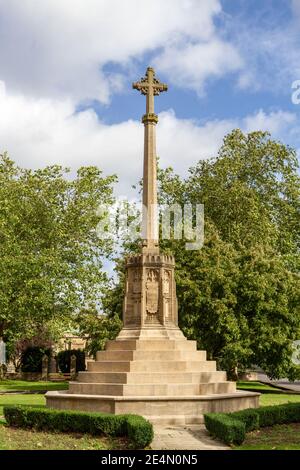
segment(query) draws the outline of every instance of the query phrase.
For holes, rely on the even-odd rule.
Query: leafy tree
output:
[[[85,349],[90,356],[96,357],[97,351],[104,349],[107,340],[115,339],[122,327],[122,322],[117,314],[109,316],[102,314],[100,314],[96,308],[91,308],[82,310],[78,318],[79,334],[86,339],[86,345]]]
[[[4,336],[6,341],[23,337],[29,338],[35,335],[39,326],[50,322],[59,324],[68,323],[77,318],[78,310],[83,305],[95,304],[100,301],[101,292],[108,281],[102,267],[103,258],[110,255],[112,247],[110,241],[99,239],[95,230],[101,217],[96,213],[100,203],[108,204],[112,202],[112,186],[115,180],[114,176],[103,177],[101,170],[94,167],[83,167],[79,169],[75,178],[71,179],[68,175],[68,170],[56,165],[37,170],[21,169],[5,154],[0,157],[0,336]]]
[[[220,366],[231,372],[244,369],[254,364],[261,366],[271,377],[294,377],[300,372],[291,362],[293,341],[300,338],[299,279],[299,215],[300,191],[298,167],[295,151],[279,142],[272,140],[269,134],[259,131],[246,134],[237,129],[226,136],[217,157],[198,162],[186,179],[182,179],[170,169],[159,170],[159,202],[165,204],[203,203],[205,208],[205,239],[203,249],[196,251],[185,250],[185,240],[160,240],[161,251],[174,253],[176,261],[176,276],[180,326],[189,338],[197,339],[199,347],[207,350],[209,357],[218,359]],[[116,297],[122,293],[121,286],[115,285],[107,297],[111,312],[118,303]],[[124,244],[124,251],[137,250],[136,244]],[[122,271],[122,263],[117,268]]]
[[[170,171],[160,172],[160,201],[184,204],[184,202],[203,203],[205,208],[205,245],[199,252],[189,252],[183,249],[183,242],[163,242],[162,246],[173,251],[177,262],[177,283],[181,325],[188,336],[197,339],[200,347],[207,349],[210,356],[217,358],[227,370],[242,369],[253,364],[259,364],[272,377],[288,376],[293,378],[297,372],[291,361],[294,340],[298,339],[300,333],[299,286],[299,194],[300,190],[295,151],[271,139],[268,133],[256,132],[245,135],[238,129],[225,137],[217,158],[199,162],[190,172],[190,176],[184,182]]]

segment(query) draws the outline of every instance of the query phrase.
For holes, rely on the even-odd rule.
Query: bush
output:
[[[141,416],[135,415],[127,415],[127,435],[131,441],[139,443],[139,447],[143,448],[152,442],[154,436],[153,429],[152,425],[145,425],[145,422],[151,424]]]
[[[113,437],[120,436],[126,436],[139,448],[143,448],[151,443],[153,436],[153,428],[150,422],[138,415],[117,415],[97,413],[90,413],[77,411],[59,410],[44,408],[34,408],[23,406],[4,406],[4,415],[8,425],[16,427],[27,428],[34,428],[40,430],[44,430],[66,432],[73,432],[86,433],[94,435],[105,434]]]
[[[22,354],[21,357],[21,372],[42,372],[42,359],[45,354],[50,356],[51,350],[43,348],[39,346],[32,346],[27,348]]]
[[[241,421],[245,424],[245,429],[246,433],[254,430],[258,429],[260,425],[259,422],[259,416],[257,412],[257,409],[255,409],[249,408],[251,409],[246,409],[232,413],[228,414],[231,416],[235,419],[239,419]]]
[[[277,424],[283,424],[295,422],[300,422],[300,403],[290,403],[281,405],[262,407],[254,409],[247,409],[231,413],[209,413],[204,415],[205,423],[207,430],[214,436],[221,439],[228,444],[241,444],[245,438],[245,433],[262,427],[271,426]]]
[[[233,417],[228,414],[220,413],[210,413],[204,415],[205,425],[208,431],[215,437],[222,439],[225,443],[229,444],[233,443],[240,444],[244,441],[245,437],[245,424],[241,421]]]
[[[69,373],[70,371],[70,366],[71,356],[74,355],[76,356],[76,372],[83,371],[85,370],[85,352],[81,350],[77,350],[73,349],[71,350],[66,350],[59,352],[57,356],[59,369],[60,369],[62,373]]]
[[[258,408],[256,411],[259,417],[259,426],[262,427],[271,426],[275,424],[283,424],[295,422],[300,422],[300,403],[290,403],[276,406],[269,406]]]

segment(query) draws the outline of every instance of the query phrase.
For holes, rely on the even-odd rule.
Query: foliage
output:
[[[253,409],[249,408],[251,409],[247,409],[241,410],[230,414],[228,415],[243,422],[245,426],[245,433],[250,432],[259,428],[261,424],[260,423],[259,414],[256,409]]]
[[[140,416],[134,415],[119,415],[92,413],[73,411],[64,411],[52,409],[33,408],[22,406],[4,406],[4,415],[8,425],[23,428],[34,428],[38,430],[44,430],[64,432],[75,432],[86,433],[94,435],[105,434],[111,436],[128,436],[135,444],[139,448],[143,448],[151,443],[153,436],[153,429],[151,424],[147,420]]]
[[[137,415],[127,415],[126,418],[127,429],[126,429],[128,437],[140,448],[143,448],[147,446],[152,442],[154,435],[153,428],[151,424],[141,416]]]
[[[259,131],[246,134],[237,129],[226,136],[217,157],[201,161],[191,169],[188,177],[184,179],[173,173],[172,169],[158,170],[160,204],[178,204],[181,208],[186,203],[194,205],[203,203],[205,212],[205,237],[202,249],[192,251],[185,248],[186,239],[159,240],[162,252],[174,253],[176,261],[176,278],[179,313],[179,324],[188,338],[197,340],[199,348],[207,350],[208,357],[216,359],[219,367],[233,375],[255,364],[261,367],[271,378],[288,377],[292,380],[300,376],[300,370],[292,362],[293,342],[300,337],[300,291],[299,278],[300,190],[297,159],[295,151],[279,142],[272,140],[269,134]],[[119,285],[114,285],[106,296],[108,313],[120,311],[120,301],[123,294],[124,265],[118,260],[117,269],[120,279]],[[126,242],[123,247],[125,253],[135,251],[138,244]]]
[[[240,420],[235,419],[227,414],[219,413],[209,413],[204,415],[205,426],[212,436],[220,439],[227,444],[241,444],[245,439],[245,424]]]
[[[293,341],[300,336],[299,257],[299,198],[300,190],[295,151],[271,139],[267,133],[255,132],[245,135],[239,129],[227,135],[216,159],[201,161],[190,171],[190,175],[184,182],[170,171],[160,172],[160,201],[170,203],[203,203],[205,210],[205,240],[203,248],[197,251],[184,250],[184,241],[162,241],[162,248],[174,252],[177,266],[176,274],[180,325],[189,338],[197,339],[199,347],[207,350],[209,356],[218,359],[219,366],[229,371],[236,369],[243,370],[253,364],[259,365],[272,377],[287,376],[293,380],[299,373],[299,369],[292,364]]]
[[[204,415],[205,425],[208,430],[212,435],[221,439],[226,443],[231,444],[231,443],[240,444],[245,440],[246,433],[262,427],[271,426],[278,424],[295,423],[300,422],[300,403],[288,403],[282,405],[263,407],[252,409],[247,409],[232,413],[209,413]]]
[[[59,368],[62,373],[68,373],[70,372],[70,368],[71,356],[74,355],[76,356],[76,372],[83,371],[84,371],[86,367],[85,364],[85,352],[81,350],[75,349],[71,349],[73,350],[68,350],[60,351],[57,355],[57,359]]]
[[[8,342],[36,335],[39,325],[58,322],[62,327],[76,317],[80,306],[98,303],[100,297],[101,289],[105,287],[107,280],[102,268],[102,259],[111,254],[111,241],[99,239],[96,232],[97,225],[101,218],[96,211],[100,203],[112,203],[112,185],[115,180],[113,176],[104,177],[97,167],[82,167],[77,172],[77,176],[71,179],[67,175],[68,171],[57,165],[35,170],[21,169],[5,154],[0,157],[0,335]]]
[[[37,346],[32,346],[24,350],[21,357],[21,368],[22,372],[42,372],[42,359],[45,354],[50,358],[51,350],[47,349]]]
[[[106,341],[114,339],[118,334],[122,326],[122,323],[118,315],[111,316],[103,315],[99,315],[96,309],[85,309],[80,311],[80,314],[78,318],[79,334],[86,339],[86,351],[95,358],[96,356],[96,352],[104,349]]]
[[[19,340],[16,340],[16,336],[12,335],[6,345],[7,349],[7,354],[8,360],[12,362],[15,366],[15,370],[18,371],[21,367],[22,361],[22,357],[25,352],[28,348],[39,348],[44,350],[51,349],[54,343],[53,342],[51,333],[48,328],[44,326],[37,326],[37,334],[30,338],[23,338]]]

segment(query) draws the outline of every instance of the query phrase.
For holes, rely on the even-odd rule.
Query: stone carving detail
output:
[[[154,323],[158,323],[158,317],[159,295],[159,269],[147,269],[146,293],[146,309],[147,315],[146,322]]]
[[[163,279],[163,294],[169,295],[170,294],[171,278],[171,272],[168,270],[164,270]]]
[[[133,273],[133,293],[140,293],[141,291],[141,273],[140,269],[135,269]]]

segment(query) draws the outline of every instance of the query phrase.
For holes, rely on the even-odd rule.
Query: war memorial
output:
[[[203,412],[228,412],[248,408],[258,407],[259,394],[246,391],[237,391],[235,382],[228,381],[224,371],[217,370],[215,361],[206,359],[206,351],[197,350],[196,341],[187,340],[178,326],[178,313],[174,272],[176,267],[174,257],[160,252],[159,246],[157,222],[156,130],[158,119],[154,109],[154,97],[167,90],[167,86],[158,80],[153,69],[149,67],[144,78],[133,84],[133,88],[139,91],[146,96],[146,112],[142,118],[144,129],[143,206],[143,222],[144,232],[140,252],[130,256],[126,261],[126,284],[123,311],[123,328],[115,340],[107,342],[105,350],[97,353],[96,361],[88,361],[87,371],[80,372],[76,381],[70,382],[68,391],[51,391],[46,394],[47,406],[51,408],[81,410],[116,414],[131,413],[142,415],[153,423],[168,424],[194,424],[203,422]]]

